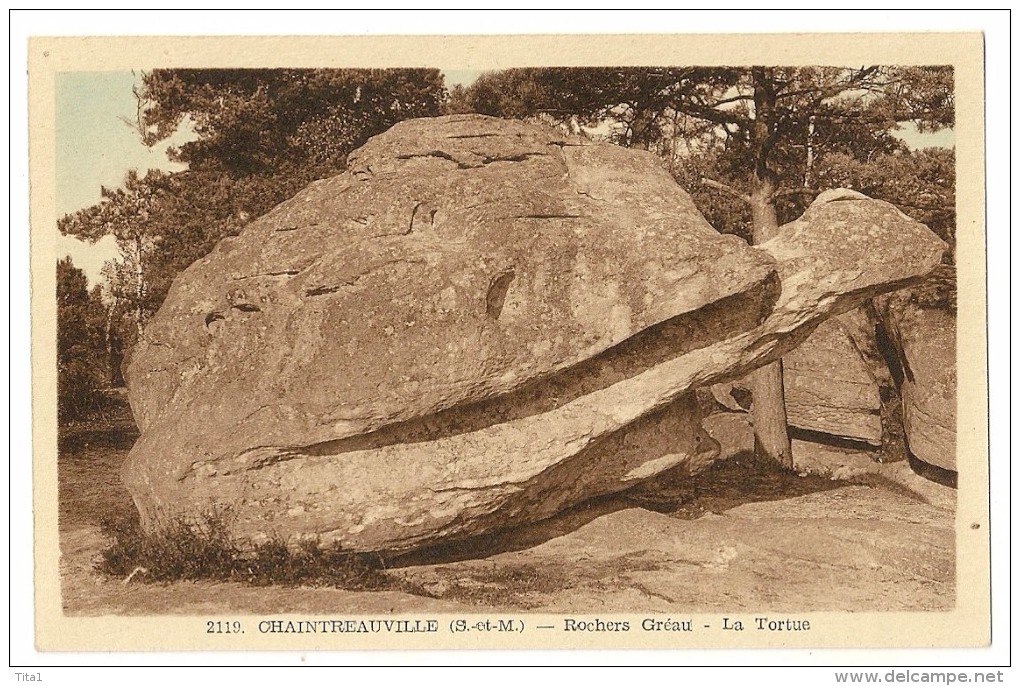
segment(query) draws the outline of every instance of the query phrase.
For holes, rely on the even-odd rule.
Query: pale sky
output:
[[[185,167],[169,160],[166,155],[167,146],[182,143],[188,139],[189,132],[182,132],[151,150],[142,145],[137,134],[123,119],[135,120],[136,104],[131,88],[140,82],[140,76],[131,72],[75,72],[56,74],[56,209],[59,216],[99,203],[101,186],[118,187],[129,169],[137,169],[141,175],[151,167],[175,172]],[[98,282],[100,271],[105,261],[119,257],[119,252],[111,236],[93,245],[60,234],[57,245],[58,257],[70,255],[77,266],[83,269],[93,285]],[[932,134],[919,134],[914,126],[906,126],[896,134],[912,147],[954,147],[953,130],[945,130]],[[483,72],[476,70],[443,70],[448,88],[458,84],[469,85]]]
[[[137,106],[131,89],[139,80],[132,72],[63,72],[56,74],[55,102],[56,120],[56,208],[58,217],[95,204],[101,200],[101,187],[119,187],[128,169],[138,169],[142,174],[150,167],[175,171],[186,167],[169,161],[165,153],[168,142],[150,150],[142,144],[138,136],[121,118],[135,119]],[[98,281],[100,269],[107,260],[119,257],[119,252],[112,237],[105,238],[93,246],[71,237],[58,235],[58,257],[70,255],[76,265],[84,270],[92,286]],[[182,137],[175,137],[174,142],[181,142]]]
[[[915,124],[911,123],[901,124],[898,131],[893,131],[893,135],[901,139],[912,149],[918,149],[934,147],[955,148],[955,133],[953,129],[943,129],[937,132],[925,133],[919,133]]]
[[[451,89],[456,85],[460,85],[467,86],[474,82],[483,71],[477,70],[443,70],[446,86]]]

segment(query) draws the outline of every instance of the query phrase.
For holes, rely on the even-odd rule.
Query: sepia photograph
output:
[[[846,34],[839,38],[771,36],[747,43],[728,36],[602,37],[602,50],[563,58],[583,37],[194,39],[33,38],[29,50],[32,96],[34,449],[36,507],[36,643],[41,650],[381,648],[982,646],[989,638],[988,493],[980,34]],[[97,627],[140,627],[120,635]]]

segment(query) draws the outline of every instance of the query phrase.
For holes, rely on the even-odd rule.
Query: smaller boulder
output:
[[[789,426],[796,428],[879,447],[882,443],[881,407],[878,384],[843,320],[853,313],[848,314],[823,322],[804,343],[783,358],[785,395]]]
[[[919,289],[903,291],[882,300],[882,315],[899,355],[903,378],[901,388],[904,430],[908,449],[913,457],[923,462],[945,470],[956,472],[956,393],[957,377],[956,354],[956,313],[948,306],[927,302],[918,297]]]

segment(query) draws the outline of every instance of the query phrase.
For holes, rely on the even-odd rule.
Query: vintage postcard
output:
[[[974,647],[990,643],[982,37],[979,33],[716,35],[32,38],[29,44],[36,647],[41,651]]]

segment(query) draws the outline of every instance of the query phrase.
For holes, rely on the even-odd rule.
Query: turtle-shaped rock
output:
[[[127,375],[132,407],[142,432],[123,474],[148,527],[169,514],[199,515],[226,507],[232,533],[241,538],[336,541],[351,549],[395,552],[541,518],[586,498],[623,489],[677,466],[702,469],[715,454],[681,382],[644,392],[663,364],[761,328],[781,292],[775,257],[713,230],[653,155],[562,135],[548,128],[470,114],[400,123],[351,155],[347,173],[317,182],[219,245],[180,276],[132,355]],[[819,318],[835,305],[831,302],[795,301],[798,311]],[[894,279],[915,277],[931,251],[922,250]],[[778,254],[800,265],[811,258],[781,245]],[[698,364],[728,369],[731,353]]]

